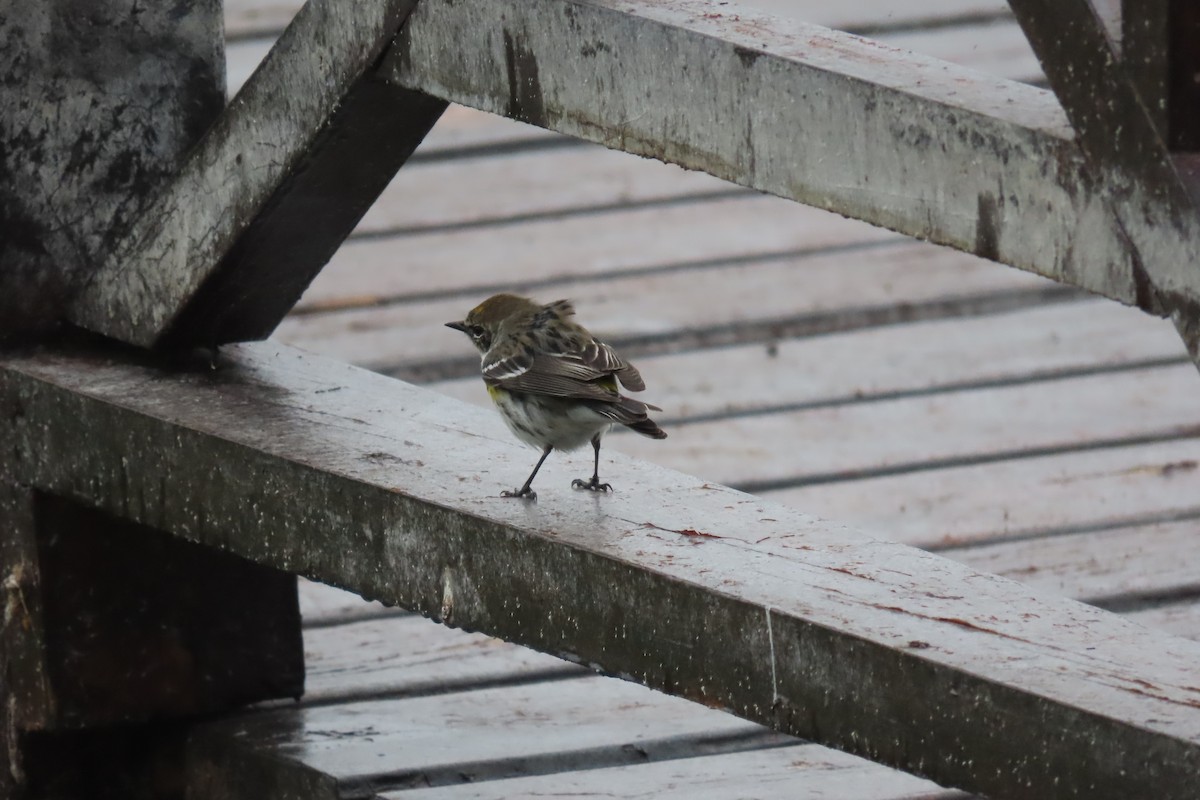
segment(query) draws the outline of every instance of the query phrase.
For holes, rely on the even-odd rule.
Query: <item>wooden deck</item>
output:
[[[441,327],[496,290],[575,299],[582,320],[637,361],[671,438],[663,442],[613,435],[613,448],[1023,581],[1036,589],[1077,598],[1188,638],[1200,634],[1200,451],[1196,372],[1170,324],[1020,272],[668,166],[454,106],[276,333],[278,339],[486,405],[475,357],[461,337]],[[307,768],[314,797],[493,798],[518,796],[948,798],[962,795],[831,750],[788,740],[749,723],[476,635],[463,634],[310,586],[305,591],[310,695],[298,706],[275,707],[216,725],[201,739],[197,771],[226,757],[230,728],[255,734]],[[1037,82],[1038,65],[1003,2],[839,3],[759,0],[760,8],[854,31],[1007,78]],[[227,0],[230,89],[247,76],[295,6]],[[584,502],[569,486],[538,486],[542,505]],[[605,502],[620,503],[622,475],[608,472],[616,493]],[[583,475],[591,454],[569,456]]]

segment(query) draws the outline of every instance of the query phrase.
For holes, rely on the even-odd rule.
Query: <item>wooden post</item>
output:
[[[99,784],[112,788],[115,795],[139,796],[134,785],[148,777],[146,747],[171,741],[163,730],[144,723],[222,710],[251,700],[299,695],[303,686],[303,664],[294,576],[194,545],[17,484],[14,454],[0,456],[0,578],[4,599],[0,651],[0,796],[79,796]],[[9,57],[0,91],[0,339],[47,331],[62,318],[69,303],[126,234],[154,191],[166,182],[225,105],[221,0],[205,0],[176,7],[120,0],[62,3],[15,0],[0,15],[0,38]],[[20,404],[0,409],[6,420],[22,416]]]
[[[0,786],[12,794],[20,787],[35,795],[73,793],[90,782],[110,780],[110,772],[137,776],[150,768],[128,741],[170,737],[127,725],[209,713],[258,699],[297,696],[303,691],[303,659],[294,576],[118,519],[59,497],[44,494],[10,483],[0,483],[0,572],[3,576],[5,611],[0,647],[4,691]],[[157,763],[153,771],[179,772],[181,764]]]
[[[5,45],[4,81],[0,81],[0,277],[0,335],[51,327],[63,314],[68,301],[127,230],[148,193],[176,170],[181,158],[217,116],[224,103],[224,57],[221,0],[203,0],[178,6],[133,3],[129,0],[92,0],[86,3],[48,3],[37,0],[9,0],[0,16],[0,39]]]

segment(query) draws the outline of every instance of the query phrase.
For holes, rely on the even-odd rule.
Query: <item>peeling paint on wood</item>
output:
[[[440,617],[449,585],[455,600],[444,621],[534,647],[960,787],[999,797],[1127,798],[1152,789],[1156,797],[1191,798],[1200,761],[1200,694],[1193,681],[1200,645],[1168,637],[1079,604],[1039,596],[1019,585],[922,552],[883,542],[712,484],[627,459],[614,458],[614,496],[588,499],[568,489],[572,471],[550,463],[539,505],[516,504],[494,495],[525,462],[492,415],[393,381],[270,345],[233,347],[224,369],[169,376],[131,355],[65,350],[5,358],[0,376],[0,401],[24,412],[4,422],[0,439],[17,477],[198,541]],[[670,530],[699,529],[721,538],[686,537],[643,527],[645,522]]]

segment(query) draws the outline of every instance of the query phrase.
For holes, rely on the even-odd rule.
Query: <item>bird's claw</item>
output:
[[[575,479],[572,483],[572,488],[577,489],[583,489],[595,492],[611,493],[613,491],[611,485],[607,483],[600,483],[597,477],[593,477],[590,481],[585,481],[582,479]]]
[[[503,490],[500,494],[501,497],[512,498],[518,498],[527,500],[535,503],[537,499],[537,494],[531,488],[527,487],[520,490]]]

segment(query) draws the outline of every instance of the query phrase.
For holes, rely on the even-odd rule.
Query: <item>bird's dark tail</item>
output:
[[[667,433],[660,428],[647,414],[648,410],[661,410],[659,408],[631,398],[619,396],[616,402],[599,404],[593,406],[600,413],[642,435],[656,439],[662,439],[667,438]]]
[[[627,427],[636,432],[645,436],[656,439],[663,439],[667,438],[667,433],[660,428],[655,422],[647,417],[633,424],[626,423]]]

